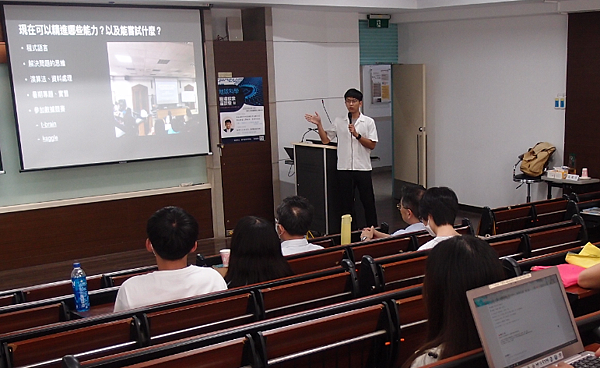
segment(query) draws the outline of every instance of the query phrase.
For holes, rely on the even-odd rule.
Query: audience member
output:
[[[600,263],[590,267],[584,270],[579,274],[578,279],[578,285],[584,288],[593,289],[600,289]]]
[[[427,261],[423,289],[423,296],[428,316],[426,342],[404,363],[403,368],[415,368],[480,347],[480,341],[468,303],[465,291],[500,281],[504,278],[504,272],[496,252],[484,241],[472,236],[455,236],[442,242],[430,252]]]
[[[156,135],[163,135],[167,134],[167,129],[166,131],[165,123],[163,119],[155,119],[154,122],[154,128],[153,134]]]
[[[281,251],[284,256],[321,249],[324,249],[321,246],[309,243],[306,238],[306,235],[312,222],[314,209],[306,198],[299,196],[292,196],[284,199],[277,209],[276,230],[278,235],[281,240]]]
[[[227,289],[225,281],[217,271],[211,268],[199,267],[193,265],[187,266],[187,255],[197,248],[198,225],[195,219],[181,208],[175,207],[166,207],[157,211],[147,222],[147,230],[146,249],[155,255],[158,267],[158,271],[143,275],[131,277],[123,283],[118,292],[114,308],[115,312],[169,301]]]
[[[402,220],[409,225],[409,226],[404,229],[400,229],[390,235],[379,231],[372,227],[363,229],[361,236],[362,241],[393,236],[398,236],[403,234],[425,230],[424,224],[420,221],[419,214],[419,203],[426,189],[419,185],[414,187],[406,187],[400,201],[397,205],[397,207],[401,214]]]
[[[430,234],[435,238],[421,246],[418,250],[430,249],[436,246],[438,243],[451,237],[459,235],[454,228],[454,223],[458,210],[458,199],[454,191],[447,187],[434,187],[426,190],[419,204],[419,212],[421,220]]]
[[[234,230],[231,245],[231,251],[228,270],[225,279],[229,287],[237,287],[271,280],[293,275],[292,271],[282,254],[279,240],[272,224],[262,218],[251,216],[246,216],[239,220]]]

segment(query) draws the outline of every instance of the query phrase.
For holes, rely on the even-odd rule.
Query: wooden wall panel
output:
[[[579,13],[569,14],[568,27],[567,72],[567,106],[565,120],[565,135],[564,152],[565,164],[568,164],[570,154],[576,154],[576,169],[579,174],[583,167],[588,167],[591,176],[600,178],[600,152],[597,147],[600,140],[600,131],[599,127],[600,107],[598,100],[600,93],[600,11],[592,13]]]
[[[182,207],[197,219],[200,229],[199,239],[213,237],[212,225],[211,190],[190,191],[92,203],[10,213],[0,214],[0,253],[0,271],[101,255],[139,249],[143,249],[146,236],[146,221],[156,210],[169,205]]]
[[[240,41],[230,42],[214,42],[215,66],[217,72],[232,73],[232,77],[262,77],[263,85],[265,129],[265,141],[224,144],[221,154],[221,163],[224,200],[225,230],[232,230],[242,216],[252,215],[262,217],[274,222],[273,181],[271,159],[270,115],[269,107],[270,97],[268,91],[267,53],[265,41]]]
[[[4,34],[3,27],[0,26],[0,63],[7,63],[7,60],[6,47]],[[0,11],[0,20],[4,18],[4,15],[1,9]]]

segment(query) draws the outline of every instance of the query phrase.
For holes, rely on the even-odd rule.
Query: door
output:
[[[393,152],[394,198],[400,198],[402,187],[419,184],[427,187],[427,173],[426,154],[427,150],[426,119],[426,91],[425,86],[426,76],[425,65],[421,64],[411,65],[392,65],[392,95],[393,103],[392,107],[393,125]]]

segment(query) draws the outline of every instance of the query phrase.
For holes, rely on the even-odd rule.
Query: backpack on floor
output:
[[[524,152],[520,169],[524,174],[535,177],[542,175],[545,167],[551,155],[555,152],[556,148],[551,144],[547,142],[538,142],[534,147],[529,149],[525,154]]]

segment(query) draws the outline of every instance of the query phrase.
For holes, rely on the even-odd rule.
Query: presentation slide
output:
[[[209,150],[204,63],[200,13],[199,9],[167,9],[107,7],[16,5],[4,5],[6,34],[20,148],[22,170],[30,170],[206,154]]]

